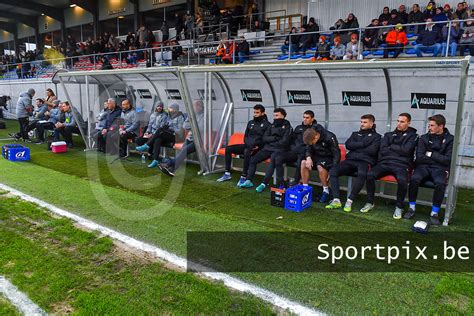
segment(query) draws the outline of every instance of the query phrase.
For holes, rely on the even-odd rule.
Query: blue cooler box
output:
[[[8,144],[3,146],[2,147],[2,156],[6,159],[12,161],[29,161],[30,159],[30,149],[19,144]]]
[[[312,199],[312,188],[313,187],[309,186],[298,185],[293,187],[286,190],[285,195],[285,209],[296,212],[300,212],[307,208],[311,207]]]

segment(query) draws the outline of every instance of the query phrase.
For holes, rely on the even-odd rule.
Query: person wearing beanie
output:
[[[377,27],[379,26],[379,20],[374,18],[371,22],[371,24],[367,26],[369,28],[364,31],[362,38],[362,42],[364,46],[368,49],[371,49],[376,47],[376,40],[378,35],[378,31]]]
[[[387,35],[386,40],[387,47],[385,47],[384,53],[384,57],[382,58],[387,58],[389,57],[389,53],[393,50],[394,54],[393,58],[397,58],[404,48],[408,43],[407,37],[405,31],[404,33],[403,27],[401,24],[397,24]]]
[[[354,33],[352,33],[350,39],[351,37],[350,41],[346,46],[346,52],[343,58],[343,60],[363,60],[362,49],[363,51],[362,46],[360,42],[359,43],[358,35]]]
[[[15,134],[8,134],[17,140],[23,139],[25,141],[29,142],[29,138],[28,136],[27,129],[29,122],[28,117],[32,114],[33,110],[32,99],[35,95],[35,91],[32,87],[25,92],[21,93],[19,98],[17,102],[16,111],[17,118],[19,122],[20,128],[19,132]]]
[[[330,59],[333,60],[342,60],[345,54],[346,50],[346,48],[344,44],[342,44],[341,37],[337,36],[334,39],[334,45],[330,50]]]
[[[154,136],[157,130],[158,130],[166,124],[168,119],[168,113],[164,109],[164,105],[162,101],[158,101],[155,106],[154,112],[150,115],[146,130],[142,137],[136,138],[136,143],[139,147],[143,145]]]
[[[393,9],[390,14],[389,25],[395,25],[401,23],[403,23],[398,15],[398,11],[395,9]]]
[[[168,113],[161,114],[166,120],[161,121],[160,116],[156,117],[157,121],[162,122],[158,128],[155,123],[156,130],[147,130],[148,135],[150,135],[144,144],[136,148],[137,151],[146,152],[151,152],[153,160],[148,166],[148,168],[152,168],[157,167],[160,161],[161,147],[168,147],[172,148],[176,142],[180,142],[184,141],[184,132],[183,130],[184,118],[183,114],[179,110],[179,105],[174,103],[168,107]],[[160,101],[157,105],[157,112],[159,107],[163,105]]]
[[[330,48],[329,43],[326,42],[326,36],[322,35],[323,36],[320,36],[318,44],[317,44],[315,53],[314,58],[316,60],[328,60],[330,56]]]

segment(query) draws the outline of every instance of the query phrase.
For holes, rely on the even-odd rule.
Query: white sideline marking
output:
[[[19,291],[17,287],[16,287],[9,281],[2,276],[0,276],[0,292],[23,314],[29,316],[46,315],[48,314],[30,300],[25,294]]]
[[[24,200],[37,204],[60,216],[68,218],[87,228],[101,233],[134,248],[153,255],[180,268],[186,270],[187,266],[187,260],[167,251],[157,247],[140,241],[96,223],[64,210],[46,202],[26,194],[8,186],[0,183],[0,189],[8,191],[13,195],[17,196]],[[221,281],[229,288],[243,292],[249,293],[275,306],[299,315],[325,315],[324,313],[295,302],[272,292],[224,273],[216,272],[204,272],[203,275],[211,279]]]

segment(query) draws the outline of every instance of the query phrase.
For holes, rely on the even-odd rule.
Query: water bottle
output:
[[[141,159],[141,161],[144,165],[146,162],[146,158],[145,154],[142,154]]]

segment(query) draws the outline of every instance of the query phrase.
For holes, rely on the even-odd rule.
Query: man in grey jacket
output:
[[[79,124],[83,130],[87,127],[80,113],[76,109],[72,107],[68,101],[63,101],[60,106],[61,113],[59,122],[55,123],[54,136],[54,141],[59,141],[60,137],[58,136],[62,135],[66,142],[69,148],[74,148],[72,133],[80,134]]]
[[[9,135],[18,140],[22,139],[25,141],[29,141],[27,130],[26,132],[29,122],[28,118],[33,111],[32,100],[35,94],[35,89],[31,88],[26,92],[21,93],[17,103],[16,110],[17,119],[18,119],[20,127],[20,131],[16,134],[11,134]]]
[[[159,169],[165,174],[169,176],[174,176],[175,172],[180,166],[184,161],[187,155],[196,152],[196,148],[194,142],[194,137],[191,126],[189,115],[185,121],[183,126],[185,131],[187,132],[187,136],[183,145],[180,151],[176,155],[175,159],[170,162],[170,163],[158,165]],[[198,128],[200,133],[203,133],[204,129],[204,103],[200,100],[193,100],[193,107],[197,122]]]
[[[127,155],[128,139],[136,140],[135,139],[139,133],[139,128],[140,126],[138,116],[136,112],[133,108],[129,100],[127,99],[122,101],[122,116],[121,116],[124,121],[124,125],[121,125],[119,129],[120,139],[120,143],[119,158],[125,158],[129,155]]]
[[[136,142],[138,146],[141,146],[149,142],[149,141],[159,129],[163,127],[167,123],[168,119],[168,114],[164,110],[164,105],[162,101],[158,101],[155,107],[155,111],[150,115],[146,131],[142,137],[137,138]]]

